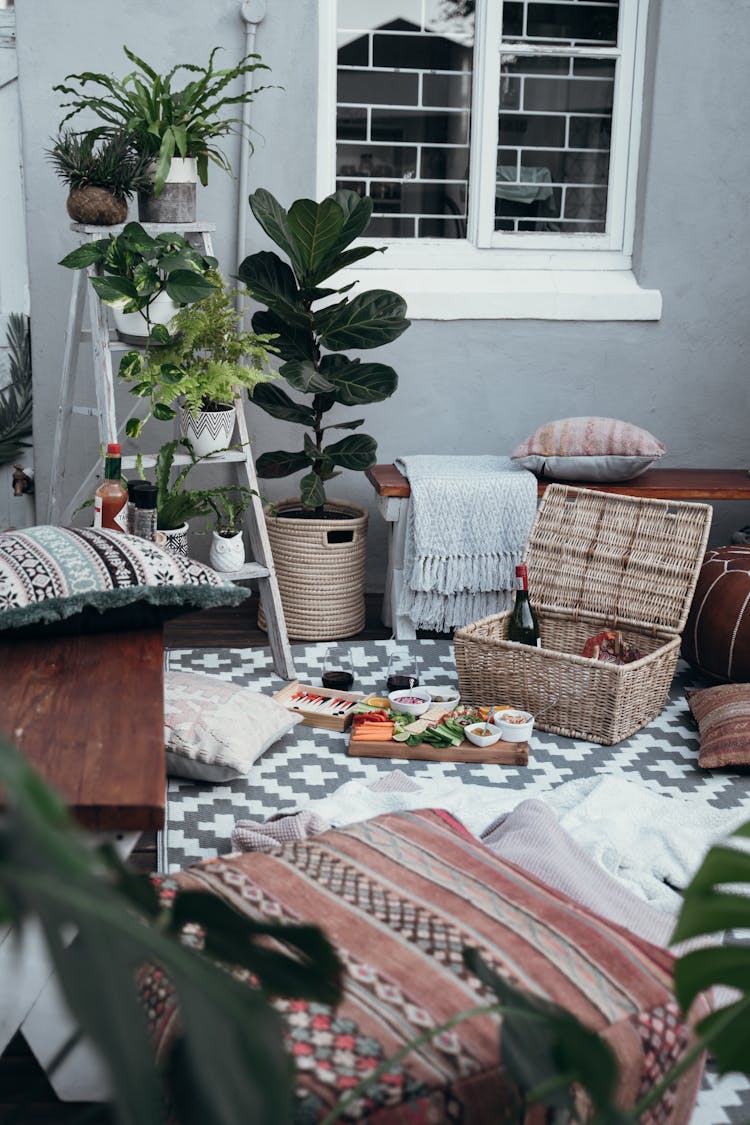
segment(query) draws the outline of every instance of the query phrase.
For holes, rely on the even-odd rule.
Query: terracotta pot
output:
[[[193,158],[172,158],[166,181],[158,198],[150,191],[141,191],[138,195],[138,215],[141,222],[166,223],[188,223],[196,221],[197,160]]]
[[[109,226],[124,222],[128,213],[128,204],[126,200],[118,198],[109,191],[98,187],[88,186],[71,190],[67,200],[67,212],[73,220],[83,224]]]
[[[230,445],[236,418],[232,404],[226,404],[224,409],[216,411],[201,411],[196,417],[181,406],[178,407],[178,418],[180,435],[189,440],[196,456],[201,457],[226,449]]]

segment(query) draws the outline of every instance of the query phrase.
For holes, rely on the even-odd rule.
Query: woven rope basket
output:
[[[453,642],[462,700],[478,704],[508,703],[535,712],[539,729],[607,745],[621,741],[651,721],[664,708],[679,653],[680,641],[707,542],[712,510],[708,505],[637,498],[555,484],[548,487],[541,502],[525,553],[531,599],[540,621],[540,649],[507,640],[510,612],[483,619],[456,631]],[[639,660],[622,666],[580,656],[586,640],[604,629],[617,628],[642,654]]]
[[[350,502],[327,501],[325,511],[355,513],[352,519],[312,519],[275,516],[266,508],[266,522],[282,600],[288,635],[294,639],[325,641],[347,637],[361,631],[365,623],[365,604],[364,593],[368,513]],[[300,507],[299,499],[288,499],[275,505],[276,511]],[[260,609],[258,617],[259,628],[266,629],[265,617]]]

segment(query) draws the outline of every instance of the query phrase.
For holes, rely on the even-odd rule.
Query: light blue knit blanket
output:
[[[415,455],[397,459],[395,464],[410,482],[411,497],[407,517],[403,590],[399,612],[409,617],[416,627],[446,632],[508,608],[512,601],[515,565],[520,561],[536,513],[537,487],[535,475],[503,456]]]

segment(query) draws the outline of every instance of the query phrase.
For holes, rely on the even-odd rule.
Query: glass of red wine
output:
[[[323,666],[322,683],[324,687],[338,691],[348,691],[352,687],[354,680],[350,652],[342,651],[335,647],[328,647],[325,652],[323,658]]]
[[[394,650],[390,654],[388,662],[386,683],[388,692],[415,687],[419,684],[419,677],[417,667],[417,658],[406,650]]]

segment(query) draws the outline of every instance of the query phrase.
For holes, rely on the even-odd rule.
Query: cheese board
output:
[[[300,712],[303,716],[302,725],[343,732],[347,729],[353,717],[355,704],[363,698],[362,693],[341,691],[301,684],[294,679],[274,695],[275,699],[290,710]]]
[[[358,717],[352,729],[348,746],[348,756],[376,757],[394,759],[451,762],[464,762],[476,764],[498,764],[524,766],[529,762],[529,745],[527,741],[510,741],[498,740],[489,745],[475,745],[465,737],[459,744],[443,746],[424,741],[412,745],[405,741],[390,737],[378,738],[378,723],[370,724],[366,735]],[[428,711],[410,723],[404,730],[416,734],[423,734],[429,727],[433,727],[451,713],[450,705],[437,705],[430,707]],[[393,723],[384,724],[386,730],[393,730]]]

